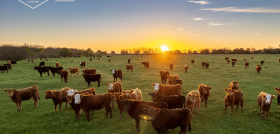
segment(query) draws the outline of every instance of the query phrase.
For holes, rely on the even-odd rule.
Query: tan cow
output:
[[[159,94],[162,95],[182,95],[182,85],[178,84],[174,85],[165,85],[157,83],[153,84],[154,83],[150,84],[154,87],[154,91]]]
[[[21,111],[22,109],[21,105],[21,101],[25,100],[29,100],[29,99],[33,98],[34,102],[34,107],[37,107],[38,106],[38,102],[40,99],[39,94],[39,90],[38,86],[31,86],[33,87],[29,87],[24,89],[19,90],[15,89],[11,89],[5,90],[4,91],[8,93],[8,95],[14,103],[16,103],[18,110]]]
[[[169,71],[157,71],[160,73],[162,84],[166,84],[166,81],[169,75]]]
[[[231,106],[231,110],[232,116],[234,116],[233,111],[234,105],[236,105],[236,112],[237,112],[239,104],[240,104],[242,108],[242,113],[243,111],[243,93],[241,89],[237,90],[229,88],[230,89],[224,89],[224,90],[226,93],[225,100],[224,98],[225,104],[224,114],[226,113],[227,107],[227,106]]]
[[[186,99],[186,103],[185,103],[187,108],[190,109],[191,113],[192,111],[192,114],[195,109],[196,106],[197,108],[197,112],[199,115],[200,105],[200,100],[201,102],[200,97],[200,92],[196,90],[194,91],[192,91],[187,94]]]
[[[266,118],[265,116],[265,120],[267,120],[267,116],[270,109],[272,103],[272,99],[276,98],[275,97],[275,95],[271,95],[266,93],[262,91],[259,95],[257,99],[258,106],[260,107],[260,111],[261,119],[263,119],[263,114],[265,114]]]
[[[212,87],[210,87],[204,84],[200,84],[198,87],[198,90],[200,93],[201,102],[205,101],[205,107],[207,107],[207,103],[210,93],[210,89],[211,91]]]
[[[60,63],[58,61],[56,64],[56,67],[60,67]]]
[[[11,64],[11,63],[8,59],[7,64]]]
[[[141,89],[140,91],[137,87],[136,89],[128,90],[125,91],[125,95],[126,99],[130,99],[135,100],[142,101],[142,94]]]
[[[170,84],[171,86],[171,84],[175,84],[177,79],[178,81],[179,79],[179,75],[177,74],[175,75],[170,75],[167,77],[169,85]]]
[[[70,73],[71,73],[72,78],[74,73],[77,75],[77,73],[80,77],[79,72],[79,68],[68,68]]]
[[[261,70],[261,65],[257,65],[256,70],[257,70],[257,74],[259,74]]]
[[[229,85],[229,88],[237,90],[239,89],[239,81],[237,81],[233,80]]]
[[[126,65],[126,68],[128,72],[129,70],[130,69],[132,73],[133,69],[133,65]]]

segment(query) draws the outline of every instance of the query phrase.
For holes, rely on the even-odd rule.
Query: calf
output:
[[[207,63],[205,64],[206,68],[207,70],[209,66],[209,63]]]
[[[77,75],[77,73],[80,77],[79,72],[79,68],[69,68],[68,67],[69,73],[70,71],[72,78],[74,73]]]
[[[228,65],[230,61],[228,58],[227,61]]]
[[[94,82],[96,82],[97,80],[98,84],[98,88],[99,86],[100,88],[101,76],[100,74],[84,74],[83,76],[85,80],[88,84],[88,87],[91,86],[91,81]]]
[[[224,114],[226,113],[227,107],[227,106],[231,106],[231,110],[232,116],[234,116],[233,111],[234,105],[236,105],[236,112],[237,112],[239,104],[241,105],[242,111],[243,113],[243,93],[241,89],[237,90],[229,88],[230,89],[224,89],[224,90],[226,93],[225,100],[224,98],[225,104]]]
[[[267,120],[267,116],[270,109],[272,103],[272,99],[276,98],[275,97],[275,95],[271,95],[266,93],[262,91],[259,95],[257,99],[258,106],[260,107],[260,111],[261,119],[263,119],[263,114],[265,114],[265,120]]]
[[[34,70],[36,70],[40,73],[40,77],[42,77],[42,73],[46,73],[47,71],[49,77],[49,67],[48,66],[40,67],[34,66]]]
[[[61,90],[45,90],[46,95],[45,98],[46,99],[52,98],[50,99],[52,99],[55,106],[55,112],[57,112],[57,106],[59,103],[60,112],[62,112],[61,108],[62,102],[65,102],[66,104],[66,109],[67,107],[67,102],[66,98],[68,94],[68,90],[70,90],[70,88],[68,87],[64,87],[66,88],[62,88]]]
[[[244,66],[245,64],[245,69],[249,68],[249,62],[245,61]]]
[[[261,65],[263,65],[264,61],[261,61]]]
[[[180,80],[175,80],[175,84],[179,84],[182,85],[182,80],[178,79]]]
[[[154,91],[161,95],[182,95],[182,85],[178,84],[174,85],[164,85],[156,83],[154,85],[153,83],[151,84],[154,88]]]
[[[83,74],[96,74],[96,69],[83,69]]]
[[[166,84],[166,81],[169,75],[169,71],[157,71],[160,73],[161,79],[162,84]]]
[[[58,61],[56,64],[56,67],[60,67],[60,63]]]
[[[204,84],[200,84],[198,87],[198,90],[200,93],[201,102],[205,101],[205,107],[207,107],[207,103],[210,93],[210,89],[211,91],[212,87],[210,87]]]
[[[60,74],[61,76],[61,82],[63,82],[63,78],[64,78],[64,82],[67,83],[68,77],[68,71],[66,70],[60,70],[57,72],[59,76]]]
[[[135,119],[136,127],[135,126],[135,131],[137,134],[140,130],[139,126],[140,124],[140,119],[145,119],[147,118],[147,114],[144,112],[144,108],[154,107],[155,108],[168,108],[168,105],[166,103],[162,102],[152,102],[138,101],[127,99],[123,101],[120,102],[124,105],[124,110],[127,111],[132,119]]]
[[[169,85],[170,84],[171,86],[171,84],[175,84],[175,81],[178,80],[179,80],[179,75],[175,74],[177,75],[170,75],[167,77]]]
[[[191,60],[191,63],[194,64],[195,60]]]
[[[126,68],[128,72],[129,70],[130,69],[132,73],[133,69],[133,65],[126,65]]]
[[[8,74],[8,66],[0,66],[1,73],[3,70],[5,72],[6,70]]]
[[[83,67],[85,68],[86,64],[86,62],[80,62],[80,67],[84,68]]]
[[[130,59],[128,59],[128,64],[130,64]]]
[[[4,91],[8,93],[8,95],[14,103],[16,103],[18,110],[19,111],[23,110],[22,109],[21,105],[21,101],[25,100],[29,100],[29,99],[33,98],[34,102],[34,107],[38,107],[38,102],[40,99],[39,94],[39,90],[38,86],[31,86],[33,87],[29,87],[24,89],[19,90],[15,89],[11,89],[5,90]]]
[[[109,63],[111,60],[112,59],[108,59]]]
[[[122,80],[122,76],[123,76],[122,70],[118,70],[114,69],[112,70],[111,70],[113,74],[114,82],[116,82],[118,77],[121,79],[119,80]]]
[[[128,90],[125,91],[125,95],[126,99],[130,99],[140,101],[142,101],[142,94],[141,89],[140,91],[137,87],[136,89]]]
[[[187,107],[193,114],[193,112],[195,109],[196,106],[197,108],[197,112],[199,115],[200,105],[200,100],[201,102],[200,97],[200,92],[197,90],[193,91],[192,91],[187,94],[186,99],[186,104],[185,102],[186,106],[184,107]]]
[[[166,102],[164,103],[168,104],[168,109],[183,108],[185,108],[185,104],[186,98],[184,96],[180,95],[161,95],[155,92],[151,92],[153,93],[147,93],[150,95],[153,102]]]
[[[57,74],[59,70],[63,70],[63,67],[49,67],[49,69],[52,73],[54,78],[55,74],[56,72]]]
[[[45,66],[45,62],[43,60],[41,63],[40,61],[39,67]]]
[[[257,65],[256,70],[258,75],[260,73],[261,69],[261,65]]]
[[[236,62],[232,62],[232,67],[234,67],[235,63]]]
[[[108,89],[108,93],[115,93],[116,92],[121,93],[122,91],[122,85],[121,81],[119,81],[115,83],[107,83],[109,87]]]
[[[181,129],[179,133],[180,134],[185,134],[187,130],[187,126],[190,133],[191,131],[191,125],[190,120],[192,116],[192,114],[190,110],[188,109],[160,109],[151,107],[149,108],[143,108],[144,112],[148,114],[149,120],[151,121],[152,125],[157,132],[158,134],[163,133],[167,133],[169,128],[173,130],[179,126]]]
[[[206,62],[204,61],[201,62],[204,69]]]
[[[125,92],[126,91],[123,91],[119,93],[114,93],[114,101],[116,101],[120,112],[119,119],[121,119],[123,110],[124,108],[121,102],[122,100],[123,102],[126,98],[125,95],[126,97]]]
[[[229,85],[229,88],[237,90],[239,89],[239,81],[237,81],[233,80]]]
[[[184,67],[185,72],[186,74],[189,67],[186,63]]]
[[[170,64],[170,70],[174,69],[173,68],[173,64]]]
[[[276,92],[277,90],[277,104],[280,105],[280,88],[274,88]],[[280,109],[278,113],[279,115],[280,113]]]
[[[143,64],[145,68],[149,69],[149,62],[142,62],[142,64]]]

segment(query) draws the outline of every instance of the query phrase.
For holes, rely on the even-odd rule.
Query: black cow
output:
[[[94,82],[98,81],[96,82],[98,82],[98,87],[100,87],[101,77],[101,75],[99,74],[85,74],[87,75],[83,75],[83,76],[85,80],[88,84],[88,87],[91,86],[91,81]]]
[[[57,74],[59,70],[63,70],[63,67],[59,66],[61,67],[49,67],[49,69],[52,73],[54,78],[56,72]]]
[[[40,72],[40,77],[42,77],[42,72],[45,72],[43,73],[47,72],[49,77],[49,68],[51,67],[47,66],[41,67],[34,66],[34,70],[38,70],[39,74]]]
[[[43,60],[41,63],[40,61],[39,67],[44,66],[45,66],[45,62]]]
[[[11,64],[3,64],[3,65],[8,67],[8,69],[12,69]]]
[[[12,65],[13,64],[17,64],[17,61],[10,61]]]
[[[8,74],[8,67],[6,66],[0,66],[1,73],[3,70],[5,73],[5,69],[6,70]]]

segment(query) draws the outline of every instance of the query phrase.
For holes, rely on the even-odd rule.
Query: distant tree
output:
[[[69,56],[69,50],[66,48],[62,48],[60,51],[60,55],[63,56]]]
[[[181,51],[180,50],[176,50],[175,49],[174,54],[181,54]]]
[[[115,54],[115,51],[111,51],[111,54]]]
[[[194,49],[193,54],[197,54],[199,53],[195,50]]]
[[[192,54],[192,49],[189,49],[188,52],[188,54]]]

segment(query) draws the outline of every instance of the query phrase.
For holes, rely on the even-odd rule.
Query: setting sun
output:
[[[169,51],[169,48],[166,46],[161,46],[161,51]]]

